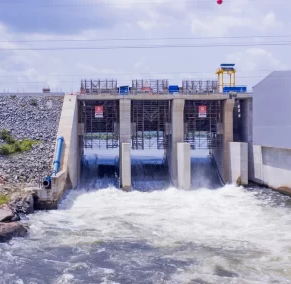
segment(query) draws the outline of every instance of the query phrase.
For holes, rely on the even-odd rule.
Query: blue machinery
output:
[[[63,137],[58,137],[57,140],[57,149],[54,162],[53,165],[53,169],[52,174],[51,176],[47,176],[43,182],[43,186],[47,189],[50,189],[51,187],[51,177],[56,175],[58,173],[60,166],[60,162],[62,150],[62,147],[64,139]]]

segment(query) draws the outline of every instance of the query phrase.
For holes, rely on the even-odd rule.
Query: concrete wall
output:
[[[254,145],[259,145],[263,146],[287,149],[291,149],[291,110],[290,112],[291,98],[290,91],[291,87],[291,83],[290,79],[291,75],[291,71],[284,71],[280,72],[274,72],[259,83],[253,88],[254,92],[253,99],[254,115],[253,117]]]
[[[253,145],[252,154],[252,161],[253,169],[252,174],[250,177],[251,180],[258,183],[263,184],[275,189],[286,188],[291,188],[291,149],[283,149],[270,147],[266,147],[258,145]]]
[[[76,96],[66,95],[64,98],[63,106],[57,136],[63,136],[64,138],[59,172],[56,177],[52,177],[52,189],[47,190],[41,189],[38,193],[39,198],[40,196],[39,205],[42,209],[46,208],[50,209],[57,208],[58,203],[62,196],[65,190],[70,188],[73,189],[77,188],[79,180],[80,164],[78,126],[78,102]],[[56,153],[56,146],[55,151]]]

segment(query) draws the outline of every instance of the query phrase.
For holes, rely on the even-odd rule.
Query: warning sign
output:
[[[95,106],[95,118],[103,118],[103,106]]]
[[[206,118],[207,116],[207,107],[205,106],[199,106],[199,118]]]

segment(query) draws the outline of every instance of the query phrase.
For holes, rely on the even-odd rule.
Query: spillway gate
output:
[[[119,100],[96,100],[94,101],[80,101],[79,116],[79,120],[84,126],[84,133],[81,137],[80,142],[80,147],[84,149],[102,149],[100,148],[106,149],[119,148],[119,133],[118,129],[119,125]],[[96,108],[101,110],[96,114]]]
[[[184,113],[184,142],[190,143],[191,149],[212,149],[219,148],[222,142],[222,129],[221,106],[221,101],[203,101],[185,100]]]
[[[171,104],[169,100],[159,100],[155,101],[149,100],[133,100],[131,103],[131,135],[132,149],[136,150],[153,149],[166,149],[170,147],[170,139],[171,109]]]

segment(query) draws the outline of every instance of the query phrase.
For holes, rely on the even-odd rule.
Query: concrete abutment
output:
[[[73,189],[77,188],[79,182],[80,168],[79,146],[78,127],[78,101],[76,96],[66,95],[64,98],[63,106],[58,130],[57,137],[62,136],[64,139],[61,156],[59,172],[56,175],[52,177],[51,184],[51,189],[40,189],[37,194],[38,198],[38,207],[41,209],[56,209],[60,200],[67,189]],[[56,140],[55,153],[56,153],[57,144]]]

